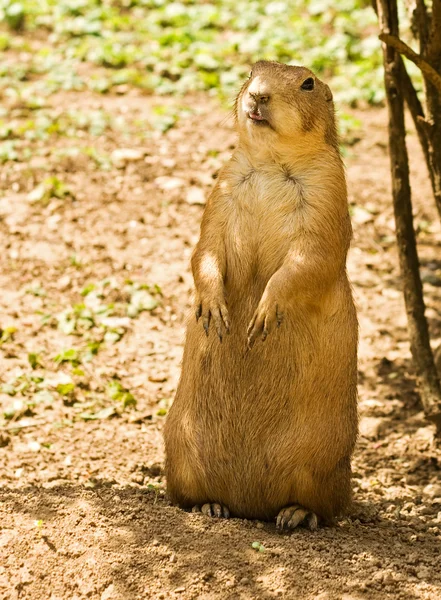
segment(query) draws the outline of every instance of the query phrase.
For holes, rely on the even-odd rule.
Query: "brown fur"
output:
[[[298,503],[328,520],[348,506],[350,498],[350,460],[357,434],[356,378],[357,321],[345,264],[351,236],[344,169],[339,155],[331,91],[307,69],[262,61],[255,65],[236,102],[236,123],[240,141],[229,163],[223,168],[205,209],[199,241],[192,258],[197,300],[206,324],[211,321],[208,337],[193,317],[189,320],[180,383],[165,428],[167,487],[172,501],[184,507],[216,501],[228,507],[232,515],[247,518],[273,519],[284,506]],[[267,330],[268,338],[247,350],[247,327],[250,323],[251,338]],[[257,124],[248,118],[247,112],[259,108],[269,124]],[[299,87],[308,76],[315,79],[314,91],[304,91]],[[225,335],[223,321],[230,325],[230,335]],[[222,344],[216,333],[224,334]],[[257,106],[255,97],[264,99]]]

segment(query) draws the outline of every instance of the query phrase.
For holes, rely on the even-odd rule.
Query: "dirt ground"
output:
[[[109,170],[99,169],[91,156],[37,152],[27,163],[6,163],[0,175],[0,324],[4,332],[0,368],[2,411],[34,390],[38,398],[51,389],[54,401],[36,403],[4,422],[0,432],[0,595],[1,600],[148,599],[172,598],[189,599],[434,599],[441,598],[441,455],[419,406],[411,364],[394,242],[387,151],[386,113],[382,108],[353,112],[362,124],[344,149],[355,235],[348,263],[360,318],[359,384],[361,432],[353,463],[355,508],[332,528],[283,534],[276,532],[274,524],[239,520],[217,521],[171,507],[164,492],[162,431],[165,417],[177,385],[184,334],[184,319],[191,307],[190,255],[197,238],[204,203],[220,166],[227,160],[235,141],[231,121],[214,101],[196,97],[179,101],[193,110],[165,134],[155,133],[140,144],[127,133],[111,131],[98,138],[97,149],[112,158]],[[89,299],[83,288],[110,279],[102,289],[107,302],[127,304],[126,281],[161,286],[158,308],[140,311],[132,320],[117,315],[115,343],[104,343],[88,363],[52,357],[87,340],[87,332],[68,332],[54,316]],[[430,323],[435,346],[441,341],[441,263],[439,252],[441,233],[416,136],[409,132],[415,207]],[[68,93],[50,98],[54,106],[105,108],[115,121],[123,114],[134,123],[147,122],[157,99],[140,95],[110,96]],[[137,406],[98,414],[91,398],[102,399],[108,380],[115,381],[137,399]],[[30,201],[29,194],[47,170],[64,181],[72,194],[44,203]],[[7,382],[28,377],[26,386],[12,395]],[[75,391],[63,390],[63,375],[75,379]],[[70,142],[57,139],[61,151]],[[39,373],[48,386],[42,391]],[[137,152],[113,152],[123,147]]]

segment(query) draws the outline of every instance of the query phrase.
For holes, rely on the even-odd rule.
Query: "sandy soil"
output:
[[[385,110],[353,113],[363,124],[345,151],[355,235],[348,265],[359,310],[361,332],[359,374],[361,433],[354,459],[354,510],[330,529],[279,534],[272,523],[212,520],[171,507],[164,493],[162,431],[165,415],[176,388],[184,334],[183,323],[191,302],[190,254],[197,237],[204,202],[220,166],[227,160],[235,141],[231,122],[215,103],[198,97],[179,101],[194,111],[163,135],[155,134],[141,143],[119,130],[104,133],[98,140],[97,150],[113,158],[109,171],[99,170],[91,157],[51,153],[4,166],[0,178],[0,324],[4,332],[15,330],[0,346],[0,404],[4,411],[15,401],[29,403],[3,423],[0,433],[0,599],[38,600],[179,598],[186,599],[432,599],[441,598],[441,451],[434,446],[433,427],[424,421],[415,389],[398,274],[390,199]],[[127,307],[127,281],[161,286],[158,307],[117,323],[120,339],[103,343],[92,361],[78,367],[67,360],[58,366],[52,358],[64,349],[84,347],[94,329],[60,330],[60,313],[87,300],[80,291],[107,278],[112,282],[101,290],[106,302]],[[440,342],[441,228],[433,207],[424,166],[414,133],[410,137],[416,215],[430,322],[435,345]],[[116,121],[122,113],[134,123],[148,121],[157,100],[136,95],[101,97],[74,93],[51,98],[54,106],[104,107]],[[49,171],[64,181],[72,194],[46,203],[30,201],[28,195]],[[106,385],[116,380],[137,399],[137,405],[96,415],[98,409],[105,408]],[[74,392],[60,394],[60,372],[74,379]],[[7,387],[20,376],[27,383],[11,397]],[[132,155],[111,153],[126,147],[140,151]],[[58,138],[59,150],[69,147],[69,139]],[[39,354],[32,370],[27,355]],[[48,390],[53,401],[43,401]]]

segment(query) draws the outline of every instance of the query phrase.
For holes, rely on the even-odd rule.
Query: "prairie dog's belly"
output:
[[[295,239],[299,221],[299,207],[303,190],[294,179],[287,177],[286,171],[279,170],[259,171],[252,170],[248,173],[238,173],[231,177],[231,190],[232,200],[226,226],[225,242],[227,262],[227,277],[230,286],[237,287],[251,280],[266,282],[281,265]]]

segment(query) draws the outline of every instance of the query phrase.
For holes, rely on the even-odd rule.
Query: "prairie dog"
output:
[[[320,520],[329,521],[348,507],[351,495],[351,457],[357,435],[357,318],[346,270],[346,257],[352,233],[348,210],[344,169],[339,150],[331,91],[309,69],[264,61],[256,62],[235,103],[235,118],[239,145],[221,172],[203,214],[200,237],[191,259],[196,295],[196,318],[189,319],[180,382],[164,428],[168,495],[175,504],[214,516],[275,520],[278,527],[291,529],[301,524],[315,530]]]

